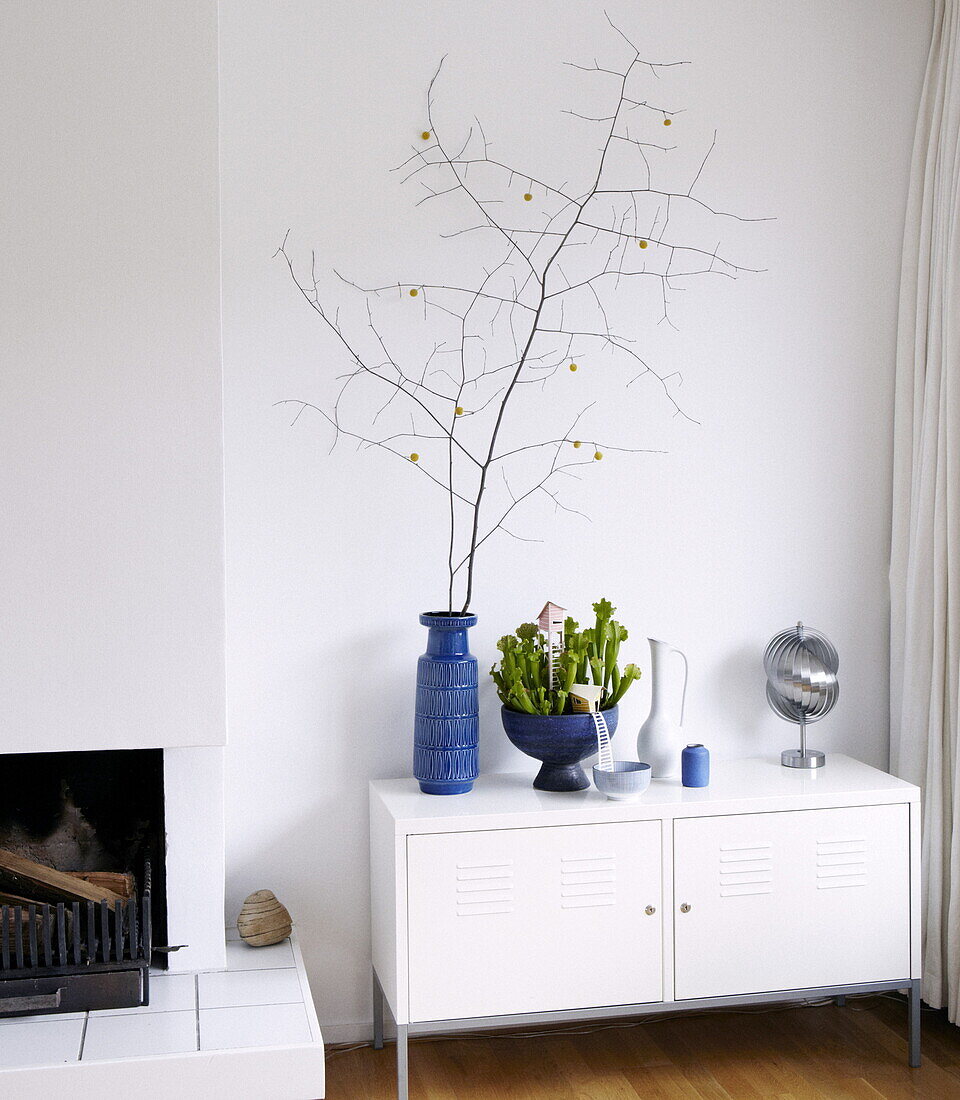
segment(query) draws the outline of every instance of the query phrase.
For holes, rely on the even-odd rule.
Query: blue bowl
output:
[[[502,706],[501,713],[504,730],[512,744],[526,754],[543,763],[533,785],[537,790],[565,792],[589,789],[590,782],[580,764],[582,760],[597,752],[597,738],[595,725],[591,713],[553,716],[533,715],[514,711]],[[617,727],[619,708],[615,706],[603,712],[611,739]]]

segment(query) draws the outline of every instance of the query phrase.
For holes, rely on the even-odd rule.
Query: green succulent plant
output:
[[[628,637],[628,630],[612,618],[616,609],[607,599],[601,599],[592,606],[596,616],[594,626],[579,630],[579,624],[569,616],[564,623],[564,647],[556,659],[556,687],[550,689],[548,642],[535,623],[524,623],[517,627],[515,634],[502,637],[497,644],[502,656],[491,670],[501,701],[508,709],[531,714],[560,715],[571,712],[568,703],[573,684],[590,682],[602,688],[600,710],[606,710],[618,704],[633,682],[640,678],[641,670],[634,664],[627,664],[621,672],[617,664],[621,645]]]

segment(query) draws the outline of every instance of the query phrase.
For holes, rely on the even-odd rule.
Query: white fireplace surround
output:
[[[224,929],[225,852],[224,835],[224,749],[217,746],[163,748],[163,775],[167,925],[167,945],[181,948],[168,955],[170,972],[224,969],[226,965]]]
[[[16,157],[0,170],[4,207],[18,210],[8,249],[29,262],[29,273],[17,280],[0,273],[5,451],[0,490],[6,522],[0,557],[5,583],[3,635],[0,639],[0,696],[4,700],[0,752],[164,749],[168,943],[187,945],[168,959],[172,971],[224,968],[224,745],[226,740],[222,416],[220,345],[217,6],[212,0],[108,1],[91,5],[16,5],[5,14],[0,46],[0,88]],[[52,298],[36,289],[56,284],[66,289]]]
[[[169,956],[170,972],[225,968],[224,909],[225,859],[224,846],[224,750],[219,747],[178,747],[164,749],[164,813],[166,825],[166,880],[168,940],[170,946],[186,945]]]

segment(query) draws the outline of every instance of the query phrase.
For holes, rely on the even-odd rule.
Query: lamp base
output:
[[[814,769],[824,766],[825,762],[825,755],[822,751],[810,749],[803,751],[799,749],[784,750],[781,755],[781,762],[782,766],[793,768]]]

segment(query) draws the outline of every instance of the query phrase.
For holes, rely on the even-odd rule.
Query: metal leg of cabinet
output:
[[[396,1023],[396,1027],[397,1096],[397,1100],[408,1100],[408,1025]],[[384,1008],[389,1009],[384,993],[375,969],[372,969],[373,1011],[373,1047],[378,1050],[384,1048]]]
[[[372,971],[373,1017],[373,1047],[378,1050],[382,1049],[384,1044],[383,1040],[384,1006],[384,998],[382,989],[375,971]]]
[[[908,993],[909,1031],[909,1054],[908,1063],[911,1068],[918,1068],[921,1064],[921,1026],[920,1021],[921,1009],[920,980],[913,980],[910,985]]]
[[[408,1026],[397,1024],[397,1051],[396,1049],[397,1067],[397,1100],[408,1100]]]

